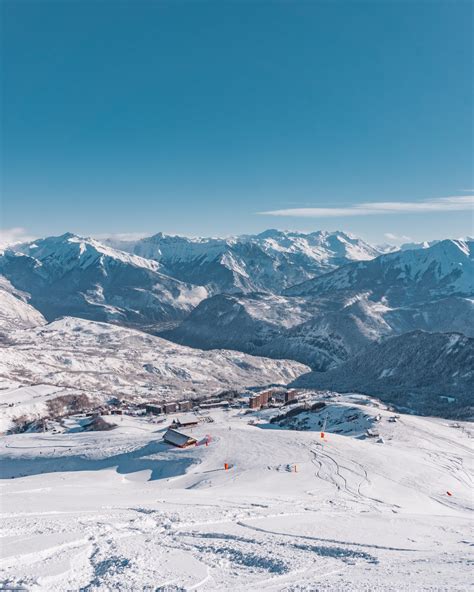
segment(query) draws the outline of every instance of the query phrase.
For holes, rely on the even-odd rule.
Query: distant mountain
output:
[[[71,316],[141,329],[181,344],[206,350],[229,349],[276,359],[294,359],[322,372],[347,361],[371,343],[415,330],[461,332],[467,336],[474,336],[474,270],[472,241],[446,240],[424,248],[377,255],[377,251],[362,241],[340,232],[316,232],[308,234],[270,230],[260,234],[227,239],[192,239],[159,235],[133,242],[108,244],[70,234],[42,239],[13,247],[0,254],[0,272],[9,288],[0,293],[12,312],[0,322],[6,327],[29,326],[56,319]]]
[[[474,418],[474,409],[472,395],[474,391],[474,340],[458,333],[430,333],[417,331],[387,339],[379,343],[371,345],[341,365],[326,372],[312,372],[298,378],[291,386],[308,388],[329,389],[341,392],[358,392],[378,397],[403,409],[419,414],[469,419]]]
[[[116,250],[97,241],[76,236],[68,233],[58,237],[51,237],[16,246],[11,250],[6,250],[0,257],[0,272],[18,289],[28,292],[31,297],[30,301],[49,321],[67,315],[142,327],[150,327],[184,317],[198,302],[207,296],[206,288],[193,286],[179,281],[164,274],[159,263]]]
[[[400,252],[381,256],[373,260],[350,263],[334,271],[286,290],[284,295],[277,297],[263,293],[231,296],[223,295],[206,299],[178,326],[165,334],[168,339],[201,348],[226,347],[261,355],[299,360],[317,370],[323,371],[346,360],[368,344],[386,337],[416,330],[437,331],[459,331],[468,336],[474,336],[474,271],[472,255],[472,242],[442,241],[431,247],[423,250]]]
[[[262,291],[279,293],[284,289],[303,280],[323,274],[351,261],[369,260],[381,254],[376,248],[359,239],[342,232],[331,232],[319,231],[307,234],[287,231],[268,230],[258,235],[246,235],[229,239],[213,238],[189,238],[178,236],[169,236],[159,233],[151,237],[131,242],[107,241],[113,246],[160,263],[165,273],[186,282],[206,286],[213,293],[229,293]]]
[[[161,336],[176,342],[203,349],[229,348],[257,355],[286,359],[295,359],[310,366],[316,370],[323,371],[346,360],[367,345],[384,337],[412,331],[417,329],[431,331],[458,331],[474,338],[474,302],[471,298],[450,297],[414,307],[390,307],[370,299],[369,294],[365,293],[351,297],[339,295],[317,298],[287,297],[258,293],[244,295],[219,295],[204,300],[177,327],[165,332]]]
[[[287,296],[310,297],[317,297],[340,294],[358,294],[369,291],[371,300],[383,301],[387,305],[397,306],[428,302],[448,296],[470,296],[474,294],[474,241],[444,240],[424,249],[401,251],[380,256],[370,261],[365,261],[348,264],[332,272],[292,287],[285,291]]]
[[[303,298],[277,296],[260,293],[243,295],[219,295],[205,300],[176,328],[164,333],[163,336],[177,342],[201,348],[230,348],[258,355],[294,359],[323,370],[346,359],[352,352],[385,334],[391,333],[391,329],[380,314],[374,314],[372,303],[360,300],[344,306],[331,299],[320,299],[317,303]]]
[[[424,249],[429,248],[441,241],[438,240],[431,240],[433,241],[411,242],[407,243],[403,243],[398,249],[402,251],[409,250]]]
[[[246,295],[220,294],[204,300],[189,316],[186,320],[175,329],[162,333],[162,336],[183,344],[204,349],[227,348],[243,351],[257,355],[267,355],[277,358],[285,356],[279,354],[277,346],[271,351],[266,349],[268,344],[273,343],[282,336],[286,336],[290,329],[300,325],[311,318],[311,311],[304,299],[289,298],[267,293],[252,293]],[[288,353],[290,358],[296,359],[289,350]],[[259,354],[264,351],[268,353]]]
[[[46,321],[39,311],[38,311],[29,304],[27,294],[14,288],[8,280],[4,277],[0,276],[0,341],[8,338],[11,331],[21,328],[26,328],[33,327],[45,324]]]

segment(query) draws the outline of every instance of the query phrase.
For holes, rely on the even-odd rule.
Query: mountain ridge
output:
[[[330,389],[340,392],[358,392],[377,397],[398,407],[419,414],[468,419],[474,417],[474,407],[472,403],[472,394],[474,390],[474,339],[459,333],[433,333],[422,331],[415,331],[392,337],[371,345],[339,366],[324,372],[312,372],[297,379],[291,385],[295,387]]]

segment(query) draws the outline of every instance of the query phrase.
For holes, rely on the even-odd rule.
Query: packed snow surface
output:
[[[185,449],[176,449],[161,441],[165,426],[144,418],[112,418],[119,426],[110,432],[83,432],[80,417],[67,420],[63,434],[19,434],[1,439],[3,545],[0,582],[5,586],[48,591],[203,591],[207,590],[308,592],[318,590],[376,591],[470,590],[473,541],[470,525],[472,506],[472,443],[469,425],[395,414],[363,397],[326,396],[327,407],[315,413],[305,412],[300,432],[268,421],[284,409],[247,414],[241,409],[214,412],[201,418],[200,426],[186,430],[200,445]],[[192,413],[179,416],[182,421],[194,418]],[[324,439],[319,432],[326,423]]]

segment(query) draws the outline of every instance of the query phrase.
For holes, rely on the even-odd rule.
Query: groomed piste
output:
[[[280,411],[213,410],[200,417],[200,425],[182,430],[197,441],[197,445],[181,449],[162,441],[167,425],[136,417],[113,418],[118,427],[106,432],[83,432],[80,417],[67,420],[62,434],[38,433],[12,435],[1,440],[3,541],[1,585],[48,591],[139,590],[256,590],[275,591],[358,590],[466,590],[465,573],[472,556],[472,542],[469,532],[472,498],[470,425],[446,420],[395,414],[383,405],[366,397],[333,395],[321,411],[270,423]],[[183,421],[197,417],[190,413],[178,416]]]

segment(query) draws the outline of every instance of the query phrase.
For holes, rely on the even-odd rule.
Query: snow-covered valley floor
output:
[[[201,444],[187,449],[172,448],[161,441],[165,427],[144,418],[114,417],[119,427],[109,432],[88,433],[75,430],[73,419],[66,433],[19,434],[2,437],[0,450],[3,535],[1,584],[26,590],[67,591],[181,591],[228,590],[232,591],[403,590],[471,590],[474,541],[472,537],[472,435],[469,424],[458,424],[445,420],[402,415],[394,422],[392,412],[347,397],[336,397],[325,410],[329,421],[324,441],[314,420],[305,431],[281,429],[267,422],[270,412],[244,414],[241,410],[211,411],[212,420],[186,431]],[[333,433],[341,411],[353,424],[338,423],[341,433]],[[365,436],[366,428],[376,429],[383,441]]]

